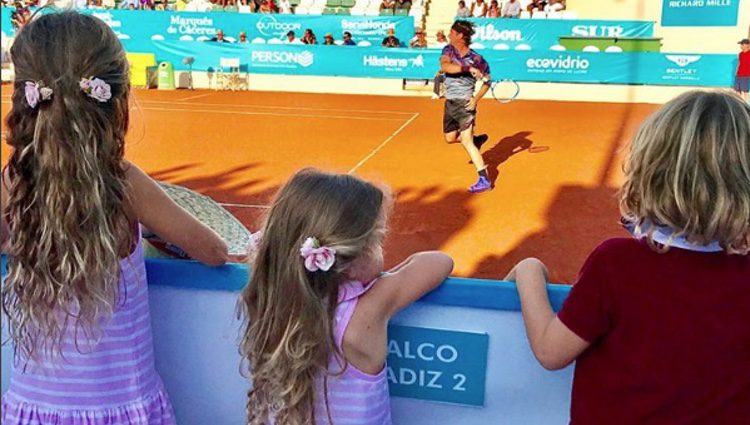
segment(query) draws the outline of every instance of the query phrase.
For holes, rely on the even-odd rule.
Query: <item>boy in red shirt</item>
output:
[[[739,54],[739,62],[735,82],[735,89],[742,97],[746,101],[748,101],[748,93],[750,90],[750,39],[742,39],[739,43],[741,50]]]
[[[506,278],[517,283],[528,340],[537,359],[547,369],[561,369],[576,360],[572,394],[571,425],[750,425],[750,183],[750,106],[732,93],[692,91],[669,102],[643,124],[632,143],[625,169],[626,180],[619,197],[624,218],[632,225],[635,238],[611,238],[597,247],[587,260],[559,314],[555,317],[546,290],[546,268],[538,259],[527,259],[518,264]]]

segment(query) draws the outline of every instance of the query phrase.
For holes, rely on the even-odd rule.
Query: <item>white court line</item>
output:
[[[311,107],[289,106],[264,105],[250,104],[238,104],[216,103],[189,102],[189,105],[204,106],[220,106],[225,107],[230,106],[234,108],[243,107],[265,109],[299,110],[325,111],[332,112],[342,112],[388,114],[412,115],[416,112],[396,111],[370,110],[352,109],[343,109],[329,108]],[[172,101],[140,100],[136,103],[172,104],[181,105],[181,103]]]
[[[165,111],[184,112],[189,112],[210,113],[219,114],[252,115],[266,115],[273,116],[296,117],[323,118],[354,120],[392,121],[401,121],[402,118],[368,117],[361,117],[337,115],[303,114],[298,114],[290,113],[286,114],[277,112],[245,111],[218,110],[206,109],[167,108],[161,108],[140,106],[136,109],[145,110]]]
[[[412,122],[419,116],[419,113],[415,113],[386,139],[378,146],[374,149],[365,157],[361,160],[350,170],[349,170],[348,174],[352,174],[374,156],[381,150],[403,130]]]
[[[205,94],[201,94],[184,98],[178,100],[178,102],[184,102],[188,100],[196,99],[206,97],[211,95],[214,93],[203,93]]]
[[[271,207],[270,205],[250,204],[244,204],[224,203],[219,203],[222,207],[239,208],[249,208],[266,209],[270,209]]]
[[[325,118],[363,120],[387,120],[400,121],[404,118],[376,117],[359,117],[335,115],[306,114],[257,111],[240,111],[225,109],[194,109],[166,108],[147,106],[142,106],[148,104],[161,104],[187,106],[229,106],[226,104],[188,103],[155,101],[138,101],[131,106],[131,110],[139,109],[144,110],[169,111],[203,112],[214,113],[249,115],[268,115],[277,116],[300,117]],[[303,110],[320,111],[322,112],[331,111],[329,112],[374,113],[378,111],[373,111],[350,109],[352,110],[336,109],[312,108],[282,107],[255,105],[230,105],[234,108],[239,107],[255,107],[263,109]],[[404,112],[387,112],[379,111],[383,113],[404,114]],[[12,102],[3,100],[2,103],[9,104]]]
[[[186,98],[179,101],[166,101],[148,100],[136,99],[135,105],[146,104],[188,105],[203,106],[216,106],[237,108],[241,107],[265,109],[298,110],[303,110],[335,112],[365,113],[384,114],[413,115],[418,112],[396,111],[370,110],[360,109],[345,109],[295,106],[284,106],[268,105],[246,104],[212,103],[192,102],[184,103],[184,101],[191,98]],[[4,96],[1,98],[10,100],[11,96]],[[206,97],[215,93],[209,93],[205,95]],[[205,96],[203,94],[198,96]]]

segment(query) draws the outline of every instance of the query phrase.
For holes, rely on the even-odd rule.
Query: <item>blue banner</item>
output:
[[[259,38],[266,42],[272,39],[286,39],[285,34],[293,30],[300,39],[305,29],[312,29],[322,44],[324,34],[331,32],[335,39],[341,39],[344,31],[350,31],[355,42],[366,41],[380,45],[388,29],[394,28],[397,36],[405,43],[414,35],[414,18],[410,16],[377,16],[373,17],[357,16],[322,15],[248,14],[233,12],[186,12],[88,9],[80,11],[101,19],[109,25],[121,40],[144,43],[152,40],[161,41],[165,40],[204,41],[213,37],[220,28],[228,39],[234,41],[243,30],[250,41]],[[2,7],[2,31],[7,35],[12,35],[14,31],[10,24],[11,8]]]
[[[12,36],[15,32],[12,26],[11,19],[11,13],[13,9],[9,7],[4,6],[0,8],[0,27],[3,34],[7,37]]]
[[[504,44],[512,49],[520,45],[526,45],[533,49],[548,50],[551,46],[559,44],[559,38],[566,36],[628,38],[639,37],[654,37],[654,22],[646,21],[577,20],[541,20],[474,18],[469,20],[475,23],[476,32],[472,41],[481,44],[489,49],[498,44]]]
[[[392,325],[388,329],[388,349],[387,374],[391,396],[413,398],[478,406],[484,405],[488,344],[489,336],[485,334],[460,332]]]
[[[168,41],[153,41],[152,49],[147,50],[155,53],[158,61],[169,60],[178,71],[188,69],[182,62],[183,57],[194,57],[193,71],[213,72],[218,65],[221,57],[239,58],[242,70],[249,73],[415,79],[431,79],[438,70],[440,50],[426,49],[398,49],[333,46],[267,45],[244,45],[212,43]],[[537,51],[503,51],[485,50],[481,52],[490,63],[493,79],[510,78],[518,81],[541,82],[561,82],[731,87],[736,66],[736,55],[707,54],[599,53]]]
[[[739,4],[741,0],[663,0],[662,7],[662,15],[661,22],[662,26],[736,26],[738,22]]]
[[[244,14],[228,12],[187,12],[108,10],[91,10],[86,11],[106,22],[118,35],[119,39],[141,42],[170,40],[193,41],[204,41],[214,36],[217,30],[222,29],[229,40],[236,40],[240,32],[245,31],[249,40],[262,39],[265,43],[272,39],[285,40],[287,32],[294,31],[299,39],[307,28],[312,29],[321,44],[324,34],[331,32],[335,39],[341,39],[344,31],[350,31],[355,42],[368,41],[379,46],[389,28],[394,28],[398,37],[406,42],[413,36],[414,20],[412,16],[367,17],[359,16],[259,14]]]

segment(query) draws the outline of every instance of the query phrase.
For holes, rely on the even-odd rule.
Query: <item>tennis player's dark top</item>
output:
[[[446,74],[446,78],[445,82],[446,88],[446,99],[469,99],[473,96],[476,82],[476,79],[468,72],[455,74]],[[448,56],[452,63],[476,68],[482,72],[485,76],[489,77],[490,73],[490,67],[486,60],[479,54],[473,50],[469,49],[468,53],[463,58],[454,46],[448,45],[442,50],[442,56]]]

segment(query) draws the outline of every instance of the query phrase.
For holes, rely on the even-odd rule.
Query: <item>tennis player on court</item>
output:
[[[486,135],[474,137],[474,129],[476,118],[476,110],[478,101],[486,94],[490,87],[490,69],[488,64],[482,56],[469,48],[474,30],[473,23],[463,20],[458,20],[452,25],[449,37],[450,44],[443,49],[440,61],[441,71],[445,73],[446,99],[444,111],[443,126],[445,137],[447,143],[454,143],[460,140],[470,157],[478,173],[478,179],[476,183],[468,188],[471,193],[478,193],[491,190],[492,186],[487,173],[487,167],[480,153],[481,146],[487,139]],[[478,92],[474,94],[477,80],[483,80],[484,82]]]

